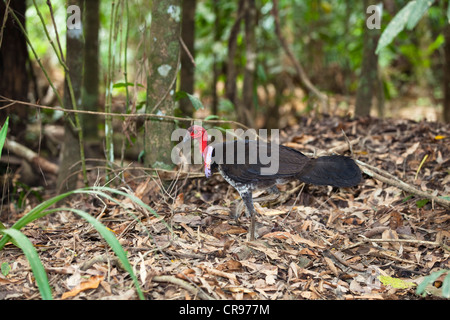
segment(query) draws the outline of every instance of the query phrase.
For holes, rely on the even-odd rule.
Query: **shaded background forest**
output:
[[[232,120],[253,128],[284,128],[297,124],[301,117],[314,117],[320,115],[390,117],[449,122],[450,98],[447,78],[450,73],[450,33],[447,21],[447,1],[434,2],[413,29],[400,32],[393,42],[375,55],[375,47],[384,28],[408,2],[402,0],[366,1],[268,1],[264,0],[208,1],[190,0],[165,2],[180,9],[175,10],[173,26],[165,25],[171,19],[157,23],[159,1],[33,1],[17,0],[1,2],[0,15],[3,19],[1,45],[1,121],[10,115],[10,134],[18,141],[53,162],[60,158],[60,172],[68,173],[81,168],[73,165],[80,159],[80,150],[69,150],[68,146],[83,145],[87,154],[81,157],[106,158],[106,166],[119,159],[143,160],[147,166],[167,167],[168,155],[150,151],[161,150],[170,143],[167,137],[176,126],[185,127],[188,123],[175,118],[175,124],[165,125],[162,121],[128,117],[111,117],[107,113],[130,114],[141,113],[190,118]],[[76,11],[67,12],[68,5],[79,6],[84,35],[78,43],[66,35],[66,25]],[[164,56],[157,46],[152,46],[152,34],[171,34],[175,50]],[[365,24],[371,13],[366,11],[371,4],[381,7],[380,29],[369,29]],[[97,114],[66,115],[56,109],[38,109],[36,105],[101,112]],[[165,83],[151,77],[159,71],[164,59],[171,70]],[[77,123],[83,128],[82,144],[77,133]],[[5,6],[16,11],[16,17],[6,14]],[[20,27],[19,20],[27,30],[26,38]],[[149,149],[144,152],[144,136]],[[19,101],[32,103],[23,106]],[[67,81],[70,69],[70,87]]]

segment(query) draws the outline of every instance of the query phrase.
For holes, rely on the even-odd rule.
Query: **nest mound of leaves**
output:
[[[179,175],[169,180],[156,176],[138,177],[137,170],[124,173],[127,184],[121,186],[141,199],[156,211],[157,217],[124,198],[121,206],[107,200],[90,197],[71,198],[71,206],[82,209],[94,216],[114,233],[125,250],[148,299],[277,299],[281,300],[304,299],[421,299],[414,290],[424,277],[437,270],[449,269],[450,211],[433,201],[404,191],[366,175],[360,185],[353,188],[339,189],[291,183],[279,187],[282,197],[271,202],[256,202],[258,239],[253,242],[246,241],[249,221],[243,214],[237,222],[233,218],[241,198],[218,174],[209,179]],[[358,139],[352,147],[353,157],[389,173],[417,189],[447,198],[450,193],[450,125],[403,120],[351,119],[326,117],[319,119],[303,119],[297,126],[281,131],[281,143],[310,154],[320,150],[328,150]],[[92,226],[68,213],[59,213],[37,220],[22,230],[37,248],[56,298],[73,299],[137,299],[129,274],[123,270],[109,247]],[[40,298],[28,264],[21,251],[9,244],[0,254],[0,258],[11,266],[7,276],[0,275],[0,299],[35,299]],[[428,298],[440,298],[438,280],[427,288]],[[10,219],[15,221],[19,214]]]

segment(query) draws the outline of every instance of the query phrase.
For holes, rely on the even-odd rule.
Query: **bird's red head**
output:
[[[207,145],[208,137],[206,130],[202,127],[198,125],[194,125],[187,129],[191,138],[199,141],[200,152],[201,150],[202,154]]]

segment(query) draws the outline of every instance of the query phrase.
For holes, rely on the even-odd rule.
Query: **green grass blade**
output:
[[[74,193],[73,191],[60,195],[47,200],[37,206],[31,210],[14,224],[11,229],[21,230],[20,229],[29,223],[41,217],[46,215],[45,210],[54,204],[68,196]],[[0,251],[3,247],[10,239],[10,237],[7,233],[0,241]]]
[[[122,264],[124,268],[130,275],[132,279],[138,293],[140,299],[144,300],[145,298],[142,292],[137,278],[128,260],[126,253],[112,232],[107,229],[103,224],[87,213],[81,210],[76,209],[72,208],[60,208],[47,211],[47,213],[50,213],[58,211],[67,211],[75,213],[84,219],[94,227],[100,234],[105,240],[114,252]]]
[[[48,280],[47,275],[40,259],[36,250],[28,238],[24,234],[17,230],[13,229],[6,229],[0,230],[0,234],[1,233],[12,238],[19,248],[22,250],[30,264],[31,268],[36,280],[41,296],[43,300],[52,300],[52,295]]]
[[[19,230],[26,225],[31,222],[49,213],[44,211],[56,203],[71,195],[77,193],[88,194],[92,195],[95,194],[106,198],[120,205],[122,203],[104,192],[109,192],[117,194],[122,195],[129,198],[137,204],[141,206],[151,212],[155,217],[160,217],[151,207],[146,204],[141,200],[135,196],[131,194],[114,189],[106,187],[89,187],[71,191],[54,197],[45,201],[37,206],[31,210],[14,224],[11,228]],[[4,246],[10,239],[9,235],[5,235],[0,241],[0,251]],[[170,232],[172,232],[171,227],[165,222],[164,223]]]
[[[0,251],[9,240],[16,244],[16,239],[11,237],[11,229],[13,233],[33,221],[48,214],[58,211],[64,210],[73,212],[81,216],[94,226],[111,247],[116,254],[125,269],[130,275],[137,289],[140,298],[144,300],[144,296],[140,288],[139,283],[128,260],[125,252],[115,237],[107,228],[94,218],[85,212],[80,210],[69,208],[48,210],[48,208],[67,197],[73,194],[85,194],[101,196],[118,204],[123,205],[120,201],[105,192],[121,195],[130,199],[138,205],[146,209],[156,217],[160,217],[154,210],[140,199],[132,194],[106,187],[89,187],[71,191],[57,196],[47,200],[37,206],[31,210],[14,224],[10,229],[3,229],[0,225],[0,232],[4,234],[0,241]],[[170,226],[164,222],[169,231],[173,232]],[[140,221],[136,216],[132,216],[137,220]]]
[[[118,194],[127,197],[134,202],[140,206],[144,208],[153,214],[156,218],[160,217],[150,206],[146,204],[140,199],[132,194],[121,191],[107,187],[88,187],[90,188],[79,189],[74,191],[74,193],[84,193],[91,194],[93,193],[99,195],[108,199],[122,206],[121,202],[107,194],[104,192],[108,192]],[[172,228],[165,221],[161,221],[172,234],[173,232]]]
[[[415,6],[415,1],[411,1],[406,5],[395,15],[381,35],[376,48],[376,54],[380,53],[380,50],[389,45],[393,40],[404,28],[409,18],[412,11]]]
[[[2,148],[3,150],[4,143],[6,139],[8,126],[9,122],[9,118],[8,116],[1,130],[0,131],[0,155],[1,157]]]

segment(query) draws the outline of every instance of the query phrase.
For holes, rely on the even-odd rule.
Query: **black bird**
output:
[[[246,215],[251,217],[250,230],[250,241],[255,239],[255,218],[252,191],[264,189],[273,189],[276,184],[281,184],[294,180],[299,180],[306,183],[316,185],[328,185],[336,187],[350,187],[358,185],[362,178],[361,172],[355,161],[348,157],[338,155],[326,156],[312,159],[294,149],[285,146],[250,140],[236,140],[207,146],[208,134],[203,127],[195,125],[187,129],[191,138],[199,141],[199,147],[202,154],[205,168],[205,174],[208,178],[214,170],[218,170],[225,180],[238,191],[246,207]],[[267,156],[262,159],[260,155]],[[270,169],[275,163],[275,168]]]

